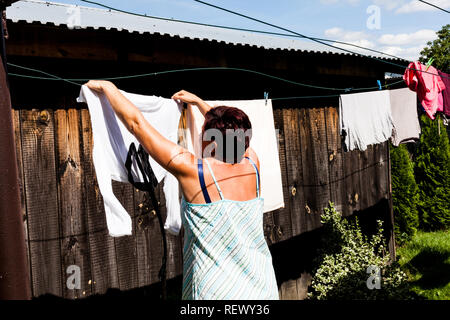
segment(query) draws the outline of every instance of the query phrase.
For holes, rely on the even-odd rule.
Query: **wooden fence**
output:
[[[119,200],[132,216],[133,224],[133,235],[116,238],[108,236],[102,197],[99,192],[92,160],[92,134],[88,110],[84,108],[63,109],[14,109],[14,122],[21,190],[22,208],[31,275],[33,297],[50,294],[66,298],[80,298],[105,293],[109,287],[127,290],[157,283],[162,253],[161,236],[157,219],[144,193],[136,190],[130,184],[113,181],[113,189]],[[285,208],[264,214],[264,230],[269,245],[283,241],[320,227],[320,216],[329,201],[333,201],[337,209],[345,215],[350,215],[353,211],[368,208],[389,195],[388,143],[369,146],[365,152],[355,151],[344,153],[338,129],[338,113],[335,107],[320,108],[283,108],[274,110],[275,126],[279,130],[280,156],[285,203]],[[168,279],[182,275],[182,236],[168,235]],[[72,271],[70,266],[78,266],[81,273],[81,289],[69,289],[66,283]],[[165,205],[161,185],[158,189],[161,209],[165,217]]]

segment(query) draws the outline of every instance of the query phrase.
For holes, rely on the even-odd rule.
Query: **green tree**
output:
[[[414,170],[417,184],[419,188],[419,214],[420,228],[432,230],[450,227],[450,203],[448,198],[450,194],[450,162],[449,131],[443,124],[438,115],[434,121],[422,114],[420,118],[422,132],[418,146],[414,155]],[[441,30],[437,32],[438,38],[432,42],[428,42],[428,47],[424,48],[421,53],[420,61],[426,63],[430,58],[434,58],[433,66],[440,70],[450,73],[450,24],[446,24]]]
[[[437,32],[438,37],[436,40],[428,42],[426,47],[420,53],[421,57],[419,59],[422,63],[426,63],[430,58],[434,58],[432,65],[438,69],[449,74],[450,70],[450,24],[446,24],[448,25],[443,26],[441,30]]]
[[[427,230],[434,230],[448,228],[450,225],[450,203],[449,199],[450,191],[450,151],[449,138],[445,133],[443,124],[441,119],[437,118],[433,121],[423,113],[420,118],[422,131],[416,151],[414,171],[419,190],[419,219],[421,228]]]
[[[415,233],[419,225],[419,219],[417,207],[419,200],[418,188],[415,180],[413,163],[410,158],[409,153],[405,144],[402,144],[397,147],[390,145],[391,166],[392,188],[392,193],[394,216],[394,227],[396,242],[400,244],[410,239]]]

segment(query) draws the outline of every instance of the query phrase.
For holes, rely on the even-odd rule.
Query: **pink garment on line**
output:
[[[413,91],[416,91],[419,99],[427,115],[434,120],[434,114],[438,111],[443,111],[442,92],[445,88],[445,85],[440,76],[438,76],[438,72],[432,65],[426,70],[427,67],[418,61],[414,62],[411,62],[405,72],[403,78],[408,87]],[[441,94],[441,99],[439,99],[439,94]],[[426,71],[430,73],[421,72]]]

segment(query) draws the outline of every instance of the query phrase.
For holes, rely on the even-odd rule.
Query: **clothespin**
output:
[[[351,88],[347,88],[346,87],[345,92],[349,92],[354,89],[353,88],[353,87],[349,87]]]
[[[450,121],[450,119],[449,119],[444,115],[446,114],[442,114],[443,116],[443,123],[445,126],[449,126],[448,125]]]
[[[265,105],[267,105],[268,95],[269,93],[268,92],[264,92]]]
[[[377,80],[377,83],[379,87],[379,90],[382,90],[381,81],[379,80]]]
[[[430,58],[427,63],[426,66],[426,72],[428,69],[431,65],[434,60],[434,58]]]

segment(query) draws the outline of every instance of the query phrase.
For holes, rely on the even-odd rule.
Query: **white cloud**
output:
[[[325,34],[327,37],[331,37],[338,40],[347,41],[359,41],[365,38],[369,37],[365,32],[361,31],[346,31],[341,28],[337,27],[336,27],[325,30]]]
[[[376,46],[374,42],[370,40],[370,36],[365,33],[366,32],[360,31],[347,31],[341,28],[336,27],[325,30],[326,37],[351,44],[372,49]],[[334,46],[350,50],[356,52],[364,54],[370,54],[370,51],[362,49],[349,45],[338,43],[333,43]]]
[[[396,13],[408,13],[426,11],[436,11],[440,9],[434,8],[434,7],[419,1],[415,0],[407,3],[403,5],[396,10]],[[449,9],[450,7],[450,0],[434,0],[429,2],[433,4],[444,9]]]
[[[427,42],[437,38],[436,32],[429,29],[424,29],[411,33],[389,34],[385,34],[375,39],[375,36],[368,34],[363,31],[353,31],[345,30],[338,27],[325,30],[324,35],[328,38],[376,50],[410,60],[410,61],[417,60],[420,55],[420,51],[425,47]],[[368,55],[372,55],[375,53],[352,46],[338,43],[333,43],[333,45],[356,52]]]
[[[380,51],[390,54],[405,58],[411,61],[417,60],[420,55],[421,50],[425,47],[428,41],[436,40],[437,36],[435,31],[427,29],[423,29],[417,31],[413,33],[405,34],[407,33],[393,34],[385,34],[378,38],[377,41],[381,45]]]
[[[387,34],[382,35],[377,41],[381,44],[386,45],[392,46],[401,45],[412,45],[425,44],[429,41],[431,41],[437,38],[436,32],[432,30],[428,29],[423,29],[417,31],[413,33]]]
[[[381,47],[380,50],[381,51],[386,53],[404,58],[410,61],[415,61],[419,59],[420,53],[425,46],[426,45],[422,45],[420,46],[408,47],[406,48],[397,46],[393,46]]]

